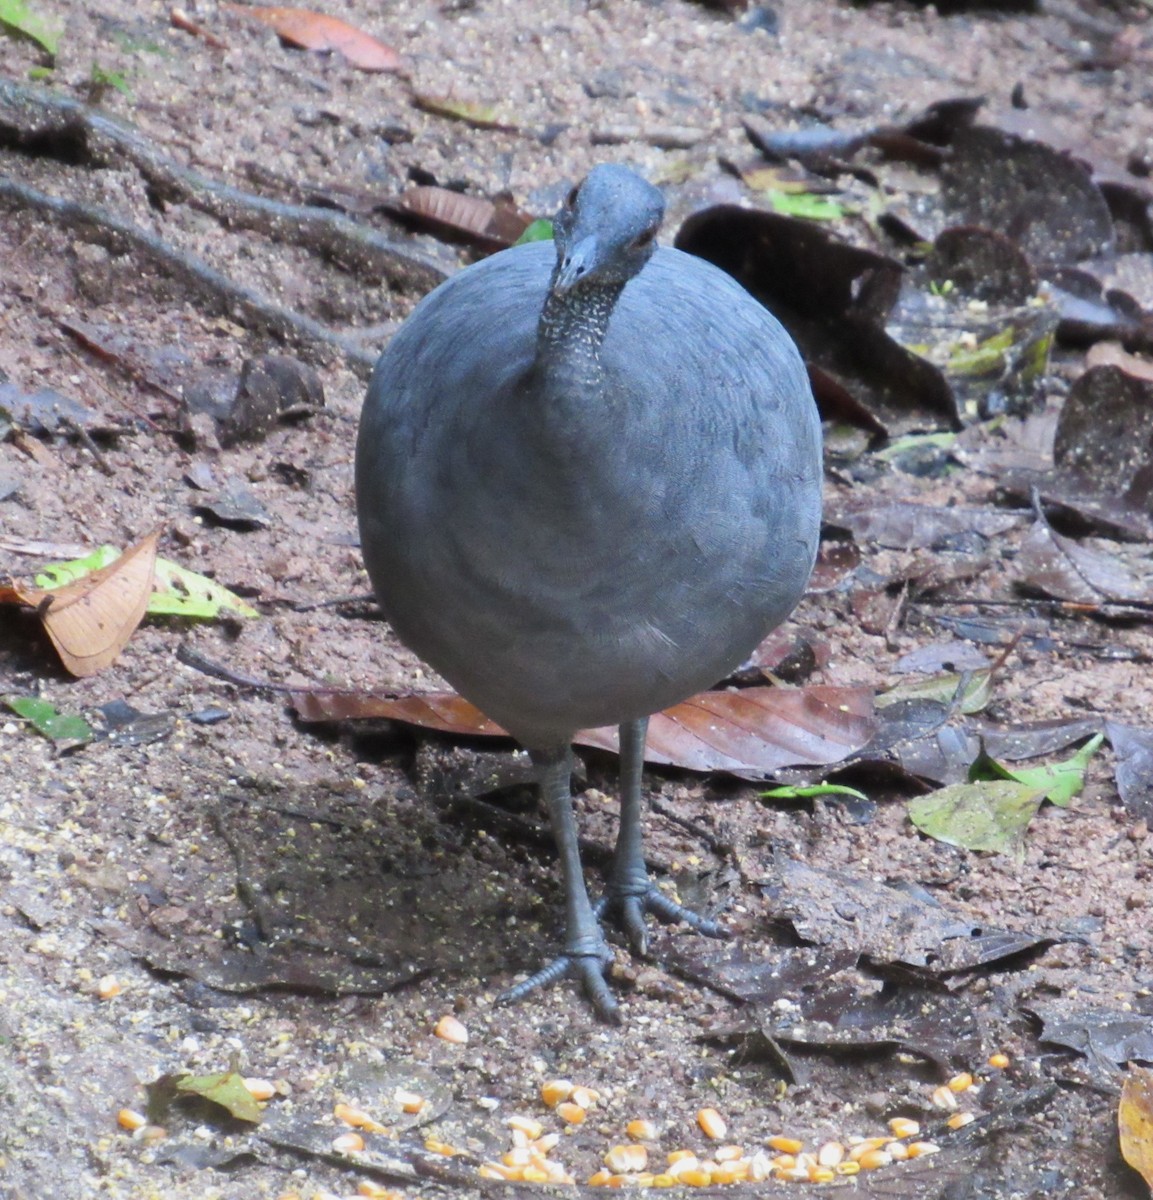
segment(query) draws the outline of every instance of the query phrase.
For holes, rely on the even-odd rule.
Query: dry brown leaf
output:
[[[269,26],[285,41],[310,51],[337,51],[355,68],[369,72],[397,72],[403,68],[404,60],[397,51],[374,37],[338,18],[300,8],[227,4],[228,11],[257,20]]]
[[[1121,1150],[1125,1161],[1141,1175],[1153,1192],[1153,1070],[1130,1065],[1123,1086],[1118,1112],[1118,1125]]]
[[[402,196],[399,207],[404,214],[431,232],[452,238],[465,240],[494,251],[513,245],[529,225],[531,218],[519,212],[511,201],[499,198],[495,201],[482,197],[463,194],[446,188],[425,185],[411,188]]]
[[[110,565],[62,587],[43,592],[31,589],[21,594],[23,601],[39,606],[42,622],[66,669],[74,676],[85,677],[96,674],[116,659],[143,618],[151,595],[154,567],[161,530],[158,528],[127,550]]]
[[[650,719],[645,761],[707,772],[720,770],[764,774],[788,765],[836,763],[868,742],[874,728],[872,691],[865,688],[817,686],[800,689],[760,687],[702,693]],[[332,689],[311,689],[291,692],[289,701],[305,721],[388,718],[463,736],[507,736],[502,729],[455,693],[423,693],[392,698]],[[580,730],[573,739],[578,744],[617,752],[617,729]]]

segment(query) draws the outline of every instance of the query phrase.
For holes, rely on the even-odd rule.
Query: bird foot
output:
[[[611,949],[602,942],[601,947],[591,952],[564,952],[529,978],[501,993],[496,1000],[499,1004],[515,1003],[530,993],[565,978],[573,978],[580,982],[599,1017],[608,1023],[617,1024],[621,1022],[619,1007],[606,982],[605,973],[614,958]]]
[[[642,956],[647,955],[647,935],[644,919],[645,913],[650,913],[664,924],[683,922],[702,935],[719,939],[728,939],[732,934],[722,925],[701,915],[669,898],[653,882],[649,881],[641,887],[611,885],[594,906],[594,912],[598,920],[611,919],[625,934],[633,951]]]

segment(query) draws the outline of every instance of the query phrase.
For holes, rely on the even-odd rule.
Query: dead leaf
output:
[[[1140,578],[1128,570],[1119,558],[1057,533],[1042,516],[1034,525],[1022,544],[1014,566],[1020,582],[1034,590],[1058,599],[1096,606],[1110,602],[1140,604],[1153,603],[1153,589]]]
[[[952,155],[945,160],[942,171],[942,197],[946,210],[956,215],[963,224],[982,226],[1014,237],[1034,264],[1071,263],[1113,250],[1114,228],[1106,201],[1082,163],[1044,143],[988,126],[972,126],[958,130],[952,140]]]
[[[157,529],[125,551],[115,562],[72,583],[45,593],[29,591],[20,595],[24,602],[39,605],[42,622],[66,669],[79,678],[94,675],[115,661],[144,616],[152,590],[153,573],[161,529]]]
[[[725,771],[748,777],[761,777],[788,765],[837,763],[867,743],[873,732],[873,699],[871,689],[819,685],[803,689],[751,688],[703,693],[650,718],[645,761],[704,772]],[[582,745],[617,750],[617,732],[614,728],[579,732],[575,741]]]
[[[476,708],[457,694],[450,692],[428,693],[391,697],[332,689],[314,689],[291,692],[288,700],[302,720],[315,722],[378,719],[396,720],[441,732],[467,736],[508,736],[502,728],[487,718]]]
[[[475,128],[515,132],[516,127],[500,120],[494,106],[480,102],[458,100],[450,97],[416,93],[412,98],[415,106],[425,112],[455,120],[459,120]]]
[[[1122,1154],[1126,1162],[1139,1173],[1153,1190],[1153,1070],[1130,1064],[1123,1086],[1118,1112],[1118,1128]]]
[[[650,719],[645,761],[704,772],[721,771],[760,777],[786,765],[836,763],[868,742],[873,730],[871,689],[816,686],[804,689],[754,688],[702,693]],[[507,736],[502,729],[455,693],[428,693],[391,698],[362,693],[314,689],[291,692],[289,700],[303,721],[391,719],[462,736]],[[574,739],[577,744],[617,752],[617,730],[605,729],[579,731]]]
[[[1126,366],[1108,364],[1090,367],[1073,385],[1060,412],[1054,443],[1054,458],[1058,467],[1081,471],[1100,484],[1102,490],[1147,511],[1153,492],[1153,381],[1147,375],[1135,373]]]
[[[1153,826],[1153,729],[1137,727],[1114,721],[1106,720],[1105,731],[1114,752],[1116,762],[1115,775],[1118,791],[1126,811],[1135,819],[1145,821],[1147,825]]]
[[[259,21],[271,27],[284,41],[310,51],[337,51],[355,68],[367,72],[400,72],[405,62],[397,51],[374,37],[338,18],[300,8],[227,4],[227,10],[243,17]]]
[[[462,240],[491,252],[514,245],[531,222],[531,217],[517,210],[510,198],[502,197],[492,200],[436,186],[419,186],[409,190],[401,198],[399,204],[386,206],[389,212],[420,228],[450,240]]]

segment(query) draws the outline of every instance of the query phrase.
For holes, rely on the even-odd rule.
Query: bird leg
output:
[[[606,892],[593,910],[597,918],[611,916],[625,933],[633,950],[643,956],[647,951],[647,938],[644,920],[645,913],[651,913],[664,923],[683,922],[705,936],[724,938],[730,936],[723,926],[698,914],[674,901],[659,890],[649,877],[642,850],[642,780],[644,751],[648,718],[621,724],[619,728],[621,809],[617,843]]]
[[[517,1001],[532,991],[566,977],[578,978],[600,1018],[613,1023],[620,1023],[619,1009],[603,974],[614,956],[603,936],[587,892],[580,859],[578,832],[571,799],[572,754],[569,745],[555,751],[533,753],[534,760],[541,769],[540,786],[546,802],[562,868],[566,908],[566,935],[563,953],[535,974],[501,994],[500,1002]]]

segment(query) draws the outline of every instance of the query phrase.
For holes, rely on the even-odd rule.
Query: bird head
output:
[[[640,271],[654,252],[656,235],[666,208],[660,191],[629,169],[612,163],[596,166],[572,191],[553,221],[557,258],[551,289],[558,296],[586,286],[624,285]]]

